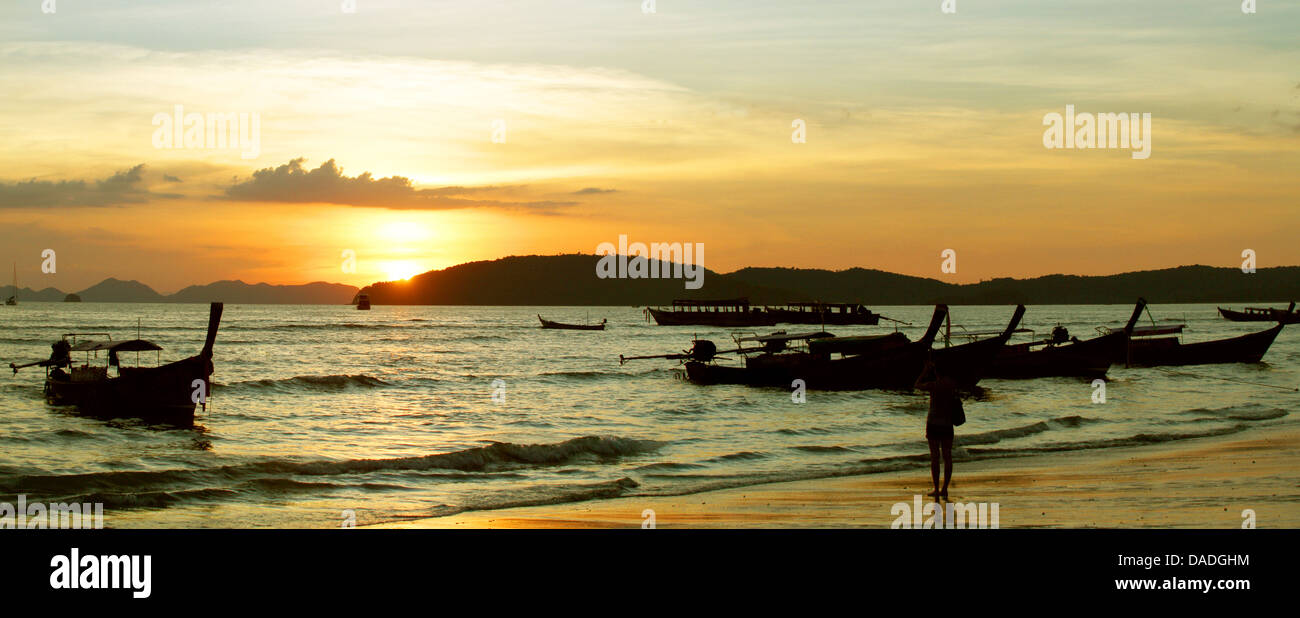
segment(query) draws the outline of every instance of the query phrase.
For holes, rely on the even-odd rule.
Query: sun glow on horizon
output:
[[[418,263],[408,260],[399,260],[397,261],[386,261],[379,264],[381,272],[383,273],[386,281],[392,281],[407,280],[425,270]]]

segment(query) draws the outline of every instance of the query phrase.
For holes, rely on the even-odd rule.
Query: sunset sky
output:
[[[1243,248],[1256,250],[1259,267],[1300,264],[1300,3],[1258,0],[1258,14],[1243,14],[1239,0],[1086,1],[956,0],[957,14],[942,14],[939,0],[859,0],[851,2],[661,1],[647,14],[640,0],[524,1],[356,0],[356,13],[344,13],[341,0],[57,0],[55,14],[42,13],[42,0],[9,0],[0,10],[0,273],[17,261],[21,286],[76,291],[110,276],[143,281],[163,293],[220,279],[290,283],[324,280],[360,285],[469,261],[521,254],[587,253],[625,233],[633,242],[704,242],[708,269],[725,272],[746,266],[867,267],[962,282],[1057,273],[1102,274],[1196,263],[1239,267]],[[1082,112],[1151,113],[1151,158],[1139,161],[1120,149],[1062,150],[1043,147],[1044,116],[1070,105]],[[171,115],[178,104],[188,112],[258,114],[261,136],[253,159],[246,148],[155,148],[155,114]],[[957,250],[958,273],[940,273],[941,250]],[[57,274],[39,271],[44,248],[57,251]],[[806,123],[806,143],[791,143],[795,120]],[[356,253],[356,273],[343,272],[345,249]]]

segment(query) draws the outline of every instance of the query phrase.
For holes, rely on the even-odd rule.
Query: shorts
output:
[[[951,425],[931,424],[927,424],[925,433],[927,440],[950,440],[954,439],[954,427]]]

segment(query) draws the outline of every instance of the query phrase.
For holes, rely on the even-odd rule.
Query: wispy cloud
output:
[[[250,178],[225,188],[225,199],[238,201],[288,203],[324,203],[363,207],[409,210],[440,210],[470,208],[495,208],[530,211],[553,215],[557,210],[578,203],[570,201],[515,201],[464,197],[494,191],[495,187],[445,187],[426,189],[417,189],[409,178],[398,176],[374,178],[369,171],[350,177],[345,175],[342,168],[332,158],[311,171],[303,167],[304,158],[297,158],[277,167],[258,170]]]
[[[104,179],[88,181],[82,180],[68,180],[50,181],[34,179],[9,183],[0,183],[0,207],[11,208],[68,207],[102,207],[146,203],[153,199],[174,199],[180,197],[176,194],[151,192],[145,185],[144,164],[139,164],[127,170],[120,171]]]

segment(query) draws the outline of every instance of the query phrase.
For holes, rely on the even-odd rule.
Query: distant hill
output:
[[[1052,275],[1027,279],[999,278],[972,284],[959,284],[862,268],[838,270],[775,268],[746,268],[727,274],[705,271],[701,290],[685,290],[682,279],[601,279],[596,276],[597,255],[514,256],[491,261],[473,262],[421,274],[404,281],[376,283],[361,289],[376,304],[523,305],[664,305],[678,298],[726,298],[746,296],[755,304],[815,300],[861,302],[874,305],[950,303],[955,304],[1125,304],[1142,295],[1153,303],[1230,302],[1285,302],[1300,298],[1300,266],[1265,268],[1248,275],[1237,269],[1196,265],[1102,276]]]
[[[145,284],[135,281],[123,281],[113,278],[109,278],[91,287],[76,293],[86,302],[164,302],[164,297]]]
[[[377,283],[360,290],[369,295],[373,304],[504,305],[633,305],[657,304],[677,298],[723,298],[741,296],[772,298],[782,297],[786,292],[728,279],[712,271],[705,271],[701,290],[686,290],[682,279],[599,279],[595,273],[598,256],[573,254],[553,256],[513,256],[491,261],[472,262],[425,273],[403,281]]]
[[[354,286],[323,282],[295,285],[248,284],[242,281],[220,281],[205,285],[190,286],[170,295],[161,295],[146,284],[136,281],[126,281],[110,278],[76,293],[85,302],[117,302],[121,303],[152,302],[201,303],[217,301],[235,304],[348,304],[359,290]],[[54,288],[47,288],[38,292],[22,288],[17,295],[19,302],[63,302],[67,293]],[[0,302],[13,294],[13,286],[2,286],[0,290]]]
[[[837,270],[751,267],[724,274],[705,269],[702,289],[687,290],[682,279],[601,279],[596,276],[597,255],[572,254],[545,256],[513,256],[495,260],[471,262],[421,274],[404,281],[375,283],[360,290],[353,286],[322,282],[297,285],[248,284],[242,281],[223,281],[187,287],[172,295],[161,295],[143,283],[110,278],[78,293],[85,302],[225,302],[235,304],[349,304],[359,291],[369,294],[372,304],[487,305],[663,305],[679,298],[711,299],[747,297],[757,305],[813,300],[859,302],[871,305],[929,304],[1127,304],[1142,295],[1154,303],[1281,303],[1300,299],[1300,266],[1264,268],[1248,275],[1235,268],[1198,265],[1100,276],[1051,275],[1027,279],[999,278],[971,284],[960,284],[863,268]],[[49,287],[39,291],[20,289],[18,301],[62,302],[66,292]],[[13,286],[1,286],[0,300],[13,294]]]
[[[233,281],[227,280],[200,286],[189,286],[166,298],[170,302],[208,302],[215,299],[234,304],[347,304],[359,290],[354,286],[333,283],[319,282],[297,285],[271,285],[266,283],[250,284],[237,280]]]
[[[29,288],[19,288],[16,295],[19,302],[25,301],[40,302],[54,302],[63,300],[65,294],[54,288],[50,287],[39,291],[33,290]],[[11,285],[0,286],[0,303],[12,296],[15,296],[15,288]]]

